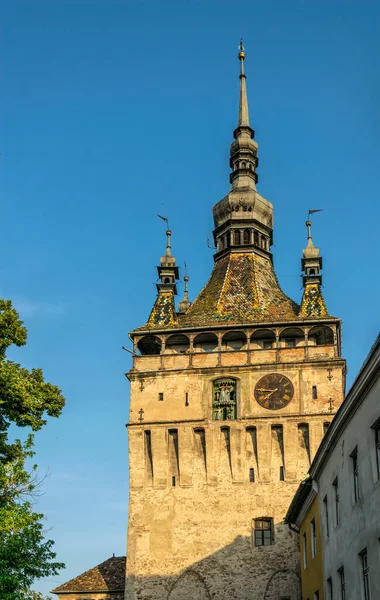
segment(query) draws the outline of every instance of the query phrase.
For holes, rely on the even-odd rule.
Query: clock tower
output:
[[[273,242],[273,205],[257,191],[258,146],[249,119],[244,63],[246,54],[241,43],[239,50],[240,72],[240,96],[238,122],[230,152],[230,192],[214,206],[215,263],[209,280],[192,304],[189,300],[186,276],[184,297],[176,309],[175,300],[178,269],[171,248],[171,231],[167,230],[167,246],[158,268],[157,298],[146,324],[129,333],[134,346],[133,367],[127,375],[131,383],[129,435],[130,502],[128,530],[126,600],[232,600],[300,600],[298,536],[284,524],[284,516],[300,481],[304,478],[328,424],[344,398],[345,362],[341,357],[341,322],[329,314],[321,291],[322,258],[311,237],[311,221],[307,221],[307,244],[302,257],[303,293],[300,305],[287,297],[281,289],[274,270],[271,249]]]

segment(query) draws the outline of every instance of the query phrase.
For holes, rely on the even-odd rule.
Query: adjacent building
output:
[[[194,302],[190,303],[186,276],[184,299],[175,307],[179,270],[172,252],[172,233],[168,228],[166,249],[158,267],[157,298],[146,323],[130,333],[135,355],[128,377],[131,382],[129,436],[130,496],[126,593],[126,600],[178,600],[183,599],[300,600],[298,535],[284,524],[284,516],[300,481],[304,479],[328,425],[344,398],[345,362],[341,356],[341,320],[329,314],[321,291],[322,258],[311,237],[311,222],[307,220],[307,245],[302,255],[303,295],[300,304],[287,297],[280,286],[273,267],[273,205],[257,191],[258,146],[249,119],[243,46],[239,52],[240,70],[240,96],[238,120],[230,150],[230,192],[213,207],[215,254],[212,275]]]
[[[302,591],[302,600],[324,600],[324,584],[320,516],[318,492],[316,482],[309,478],[301,482],[287,513],[285,517],[285,521],[290,527],[299,532],[300,567]]]
[[[52,590],[52,592],[58,596],[58,600],[124,600],[125,582],[126,557],[117,557],[113,556],[102,563]]]
[[[301,483],[286,516],[286,522],[297,525],[300,531],[301,575],[304,600],[312,599],[315,591],[319,593],[316,598],[347,600],[377,600],[380,596],[380,373],[380,339],[379,335],[342,405],[334,418],[310,467],[310,478]],[[309,558],[315,544],[314,557]],[[316,539],[313,541],[313,520]]]

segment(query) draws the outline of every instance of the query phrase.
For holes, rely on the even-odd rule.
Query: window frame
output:
[[[340,517],[339,496],[339,481],[337,476],[332,483],[334,490],[334,496],[335,516],[335,527],[338,527],[340,524]]]
[[[314,558],[316,557],[317,551],[316,530],[316,525],[315,518],[313,518],[310,522],[311,550],[311,557]]]
[[[304,532],[302,537],[303,541],[303,568],[306,569],[307,567],[307,534],[308,533]]]
[[[329,519],[328,502],[328,498],[327,494],[326,494],[323,500],[324,510],[325,514],[326,532],[326,537],[329,537]]]
[[[330,578],[327,578],[327,588],[328,596],[327,600],[333,600],[333,586],[332,577],[328,577]]]
[[[378,481],[380,478],[380,416],[371,427],[374,430],[375,442],[376,463],[377,479]]]
[[[364,593],[363,600],[371,600],[369,581],[369,571],[368,558],[367,547],[359,553],[361,564],[362,586],[362,590]]]
[[[259,517],[253,519],[253,543],[255,547],[266,547],[274,544],[274,535],[273,518],[267,517]],[[267,527],[257,527],[258,524],[265,524],[270,525]],[[268,531],[270,535],[265,535]],[[269,541],[269,543],[265,543],[265,541]]]
[[[358,461],[358,448],[357,445],[351,453],[350,456],[352,463],[353,490],[354,494],[354,503],[358,502],[360,498],[359,472]]]
[[[340,580],[340,600],[346,600],[345,585],[345,575],[344,568],[342,565],[338,570],[338,572]]]

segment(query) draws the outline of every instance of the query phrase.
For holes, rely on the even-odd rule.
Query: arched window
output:
[[[161,341],[158,337],[154,336],[147,335],[140,339],[136,346],[142,355],[156,355],[160,354],[161,350]]]
[[[247,338],[245,334],[239,331],[232,331],[225,334],[222,339],[222,346],[224,350],[241,350],[246,346],[247,342]]]
[[[315,275],[315,269],[310,269],[309,271],[309,275]]]
[[[253,169],[251,162],[249,165],[249,169],[252,170],[252,167]]]
[[[170,279],[169,278],[165,278],[164,280],[164,284],[169,284],[170,283]]]
[[[305,342],[305,338],[303,330],[299,328],[290,328],[290,327],[283,330],[280,335],[280,347],[295,347],[304,346]]]
[[[259,244],[259,235],[257,231],[254,231],[254,245],[258,246]]]
[[[267,350],[270,349],[275,348],[276,342],[276,337],[274,331],[263,329],[265,330],[258,330],[252,334],[251,339],[251,347],[254,349],[263,349]]]
[[[242,162],[241,164],[241,168],[244,169],[246,168],[246,162]]]
[[[167,338],[165,348],[165,352],[168,354],[183,354],[189,351],[189,347],[190,345],[188,337],[182,334],[173,334]]]
[[[241,243],[241,239],[240,230],[235,230],[234,233],[234,245],[240,245]]]
[[[246,245],[250,244],[250,231],[246,229],[243,234],[243,241],[244,245]]]
[[[327,326],[316,326],[311,328],[308,335],[309,343],[311,345],[330,345],[334,343],[334,336],[333,332],[331,328]]]
[[[225,421],[226,420],[235,420],[237,416],[236,389],[236,380],[231,378],[221,378],[213,382],[212,401],[213,412],[212,416],[213,420]]]
[[[218,339],[216,335],[211,333],[203,333],[196,336],[195,340],[193,345],[195,352],[212,352],[216,350],[218,346]]]

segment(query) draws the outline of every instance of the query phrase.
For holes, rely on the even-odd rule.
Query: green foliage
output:
[[[18,443],[18,456],[6,462],[0,462],[0,599],[5,600],[36,600],[40,597],[29,589],[32,583],[39,578],[57,574],[65,565],[55,561],[56,555],[52,549],[54,542],[50,540],[45,540],[43,528],[43,515],[33,511],[33,500],[38,496],[40,484],[36,477],[36,464],[29,473],[25,468],[25,461],[33,457],[32,444],[34,439],[30,436],[25,444]]]
[[[57,386],[45,381],[41,369],[33,369],[29,371],[18,364],[6,359],[6,350],[13,344],[21,346],[26,344],[27,332],[17,312],[10,301],[0,300],[0,461],[15,457],[18,451],[17,443],[9,444],[8,439],[8,430],[11,423],[21,427],[29,426],[35,432],[46,424],[46,416],[59,417],[64,405],[64,398],[61,391]]]
[[[27,331],[10,301],[0,300],[0,600],[43,600],[43,595],[29,589],[36,579],[57,574],[65,565],[55,561],[56,555],[53,551],[54,542],[45,538],[43,524],[43,515],[33,511],[33,504],[38,495],[41,483],[37,478],[35,464],[28,473],[24,464],[33,457],[33,436],[29,435],[27,441],[23,443],[19,440],[9,441],[8,431],[11,424],[37,431],[46,423],[46,416],[58,417],[64,405],[64,398],[59,388],[45,381],[41,369],[28,370],[6,358],[6,352],[12,344],[19,346],[26,345]]]

